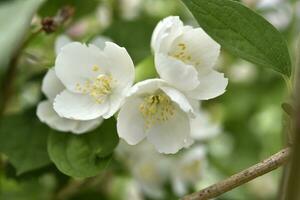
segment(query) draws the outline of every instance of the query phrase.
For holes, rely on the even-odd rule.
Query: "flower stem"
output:
[[[186,196],[181,200],[205,200],[217,197],[229,191],[250,181],[256,178],[274,170],[283,165],[286,164],[290,156],[291,149],[292,148],[288,147],[275,154],[261,162],[250,167],[226,179],[204,189],[198,192]]]

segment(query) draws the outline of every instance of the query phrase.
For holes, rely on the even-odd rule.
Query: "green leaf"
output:
[[[26,112],[26,113],[18,115],[9,116],[2,119],[0,125],[0,152],[1,152],[7,155],[9,160],[17,170],[17,174],[19,174],[42,167],[50,163],[47,151],[47,140],[48,134],[51,130],[45,125],[40,122],[36,117],[35,112]]]
[[[258,65],[271,68],[285,75],[290,76],[291,72],[291,61],[286,42],[280,33],[268,22],[262,17],[240,3],[235,1],[227,0],[182,0],[194,16],[202,28],[225,49],[233,54]]]
[[[0,55],[0,67],[5,67],[8,63],[14,53],[20,46],[23,40],[26,35],[25,34],[30,25],[31,20],[33,15],[41,4],[45,1],[43,0],[13,0],[0,3],[0,44],[1,48]]]
[[[77,135],[66,133],[61,133],[53,132],[50,136],[48,142],[48,150],[50,158],[55,164],[60,171],[67,175],[74,177],[81,177],[81,178],[94,176],[100,173],[108,164],[111,158],[111,154],[118,143],[118,137],[116,129],[116,122],[114,118],[110,118],[112,119],[105,120],[99,128],[89,133],[81,135]]]

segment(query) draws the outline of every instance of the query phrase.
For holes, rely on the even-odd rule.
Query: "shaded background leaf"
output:
[[[100,127],[93,131],[82,135],[76,135],[72,134],[64,133],[53,132],[50,136],[48,142],[48,150],[50,158],[55,164],[60,171],[70,176],[77,177],[89,177],[94,176],[100,173],[108,164],[111,158],[110,156],[114,149],[118,143],[118,138],[116,128],[116,123],[114,118],[110,118],[112,119],[105,120]]]
[[[6,117],[1,120],[0,125],[0,152],[1,152],[8,156],[9,160],[17,170],[17,174],[19,174],[39,168],[46,165],[50,163],[47,151],[47,140],[48,134],[51,130],[45,125],[40,122],[37,118],[35,114],[35,110],[30,110],[30,111],[20,114]]]

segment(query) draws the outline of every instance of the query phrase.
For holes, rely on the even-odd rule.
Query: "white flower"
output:
[[[82,120],[91,120],[99,117],[108,118],[117,112],[134,81],[134,66],[132,61],[126,50],[111,42],[106,42],[103,50],[92,44],[87,45],[76,42],[73,42],[63,47],[56,59],[55,66],[55,71],[57,76],[66,88],[54,99],[54,109],[60,116],[71,119]]]
[[[143,196],[139,188],[139,183],[134,180],[129,180],[126,185],[124,193],[125,193],[124,196],[122,195],[123,196],[122,200],[144,200]]]
[[[194,110],[195,116],[194,118],[190,118],[191,134],[191,138],[194,140],[198,141],[202,141],[211,139],[215,137],[221,132],[221,128],[219,124],[211,120],[211,117],[208,112],[207,112],[203,109],[202,109],[199,101],[194,101],[190,100]]]
[[[45,123],[52,128],[64,132],[71,132],[77,134],[81,134],[90,131],[94,129],[102,123],[103,119],[98,117],[97,119],[84,121],[72,120],[65,118],[60,117],[53,109],[53,102],[56,96],[65,89],[64,85],[61,82],[57,77],[55,73],[54,69],[50,69],[46,74],[43,80],[42,85],[42,92],[46,95],[47,99],[39,103],[37,109],[37,115],[40,120]],[[62,47],[73,41],[69,37],[65,35],[61,35],[56,39],[55,44],[55,51],[56,55],[58,55]]]
[[[190,149],[183,153],[179,159],[174,159],[173,163],[171,165],[171,178],[172,186],[175,193],[179,196],[181,196],[187,193],[189,186],[193,186],[198,182],[200,181],[202,175],[205,168],[206,163],[205,158],[205,150],[203,146],[197,146]]]
[[[156,69],[161,78],[165,80],[172,85],[185,93],[188,97],[199,100],[204,100],[216,97],[224,93],[228,82],[223,73],[219,73],[213,69],[220,52],[220,45],[211,38],[200,28],[194,28],[190,26],[184,26],[179,17],[167,17],[158,24],[153,33],[151,43],[152,48],[155,54],[155,63]]]
[[[119,113],[117,123],[117,128],[119,136],[125,140],[128,144],[133,145],[137,144],[145,138],[147,138],[149,142],[153,144],[160,153],[176,153],[176,152],[190,143],[190,125],[189,116],[193,114],[193,109],[189,102],[184,95],[177,90],[169,86],[164,80],[158,79],[150,79],[138,83],[132,88],[130,96],[126,100]]]
[[[54,69],[50,69],[45,76],[43,80],[42,86],[42,90],[48,99],[43,101],[38,104],[37,111],[37,115],[40,120],[45,123],[52,128],[64,132],[71,132],[77,134],[84,133],[90,131],[100,125],[103,120],[102,118],[98,118],[93,120],[83,121],[73,120],[62,118],[54,111],[53,107],[53,103],[55,96],[65,89],[64,87],[57,77],[56,77]]]
[[[126,164],[134,179],[138,184],[140,190],[148,196],[157,199],[161,199],[165,196],[164,189],[164,185],[167,180],[169,173],[168,173],[170,165],[169,164],[169,159],[161,154],[159,154],[151,144],[145,141],[142,142],[135,146],[129,145],[121,140],[116,150],[116,154],[118,159]]]

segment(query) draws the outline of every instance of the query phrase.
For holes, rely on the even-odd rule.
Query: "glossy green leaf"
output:
[[[0,3],[0,44],[1,48],[0,53],[0,67],[5,67],[8,63],[16,49],[21,45],[22,41],[26,35],[25,33],[29,27],[31,20],[33,15],[39,7],[45,0],[13,0]]]
[[[48,127],[43,124],[36,118],[35,112],[29,112],[23,114],[6,117],[1,120],[0,127],[0,152],[1,152],[8,156],[9,161],[11,162],[16,169],[18,174],[19,174],[42,167],[50,163],[47,151],[47,141],[48,133],[52,131]]]
[[[271,68],[285,75],[290,76],[291,72],[291,62],[286,42],[280,33],[268,22],[262,17],[250,9],[238,2],[230,0],[182,0],[194,16],[202,28],[213,38],[222,45],[222,47],[233,54],[258,65]]]
[[[115,119],[111,118],[112,119],[105,120],[100,127],[93,131],[82,135],[77,135],[66,133],[61,133],[53,132],[50,136],[48,142],[48,150],[50,158],[55,164],[59,170],[67,175],[74,177],[89,177],[94,176],[100,173],[108,164],[111,158],[110,156],[114,149],[118,143],[118,137],[116,129],[116,124]]]

